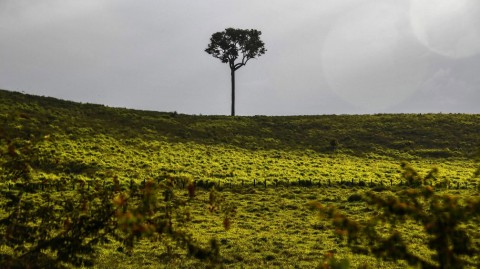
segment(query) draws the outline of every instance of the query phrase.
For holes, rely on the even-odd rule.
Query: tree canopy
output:
[[[225,29],[225,31],[214,33],[210,39],[210,43],[205,51],[214,57],[219,59],[224,63],[229,63],[230,68],[236,70],[245,65],[249,60],[263,55],[266,51],[264,46],[264,42],[260,39],[261,31],[253,29],[248,30],[229,28]],[[235,63],[239,56],[241,57],[240,62]]]

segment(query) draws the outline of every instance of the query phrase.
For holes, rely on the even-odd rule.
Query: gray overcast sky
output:
[[[293,115],[316,114],[462,112],[480,114],[480,0],[470,0],[218,0],[0,0],[0,88],[77,101],[132,108],[193,114],[230,114],[230,75],[228,66],[204,52],[212,34],[230,27],[260,30],[268,52],[236,72],[237,101],[236,110],[238,115]]]

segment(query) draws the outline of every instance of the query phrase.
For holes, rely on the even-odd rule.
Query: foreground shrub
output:
[[[466,198],[449,194],[437,194],[432,186],[420,186],[416,188],[408,188],[400,191],[395,194],[385,195],[372,192],[367,192],[361,199],[369,205],[377,209],[379,213],[366,221],[357,221],[352,219],[332,206],[325,206],[316,202],[311,204],[319,210],[322,216],[331,219],[336,233],[342,237],[346,237],[349,245],[354,252],[372,255],[382,259],[404,260],[413,266],[421,266],[421,268],[463,268],[467,266],[480,267],[480,247],[478,242],[474,242],[473,230],[467,228],[468,224],[476,226],[480,217],[480,196]],[[421,225],[428,238],[424,245],[435,253],[430,257],[426,257],[412,250],[404,238],[399,226],[405,225],[408,221],[412,221]],[[424,180],[409,166],[402,166],[408,169],[402,173],[408,177],[409,183],[416,185]],[[385,227],[390,227],[389,231],[385,232]]]
[[[189,219],[189,211],[185,210],[189,198],[181,199],[175,195],[174,181],[169,179],[158,183],[146,181],[139,186],[132,184],[128,187],[122,186],[117,178],[92,181],[87,184],[83,181],[77,182],[73,179],[57,180],[55,189],[48,188],[49,184],[45,178],[40,180],[34,176],[35,165],[43,161],[38,159],[40,145],[43,139],[31,138],[27,140],[7,137],[5,132],[1,132],[0,145],[4,146],[0,160],[0,205],[1,210],[0,219],[0,268],[61,268],[68,265],[79,266],[93,266],[97,245],[115,240],[123,244],[126,251],[131,251],[139,239],[147,237],[160,243],[170,240],[193,257],[206,261],[210,265],[220,264],[219,246],[215,240],[211,241],[210,246],[204,247],[197,244],[185,229]],[[189,191],[190,200],[194,195],[194,189]]]

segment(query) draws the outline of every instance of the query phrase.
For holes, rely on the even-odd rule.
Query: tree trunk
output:
[[[231,69],[231,77],[232,95],[231,113],[231,116],[235,116],[235,69]]]

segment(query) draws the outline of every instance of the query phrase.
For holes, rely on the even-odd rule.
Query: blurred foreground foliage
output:
[[[435,168],[423,178],[409,165],[404,163],[402,175],[410,185],[394,194],[385,194],[368,191],[356,200],[365,202],[378,213],[366,220],[358,221],[342,212],[333,206],[326,206],[318,202],[310,203],[314,208],[318,209],[322,216],[331,219],[336,234],[342,238],[346,238],[349,246],[354,252],[372,255],[385,260],[406,260],[410,266],[420,266],[420,268],[471,268],[480,266],[480,243],[478,239],[480,235],[477,225],[480,218],[480,196],[464,197],[457,195],[437,193],[433,187],[427,184],[436,172]],[[423,252],[414,251],[415,244],[405,241],[405,235],[400,231],[399,227],[411,225],[412,223],[420,225],[427,236],[423,243],[431,252],[430,258]]]
[[[32,178],[32,173],[42,161],[38,150],[43,141],[49,137],[37,139],[33,136],[28,140],[8,136],[8,132],[4,128],[0,140],[7,144],[6,150],[2,152],[0,197],[2,214],[0,218],[0,245],[2,249],[0,256],[1,268],[62,268],[69,265],[78,266],[90,266],[94,264],[97,246],[115,240],[124,245],[119,251],[129,252],[135,247],[135,242],[144,237],[160,243],[166,240],[172,240],[178,247],[186,250],[188,254],[213,266],[220,263],[220,259],[218,243],[213,239],[208,247],[199,246],[185,229],[189,220],[188,202],[195,194],[194,190],[189,190],[189,199],[183,199],[176,195],[174,189],[176,182],[172,179],[166,179],[157,183],[152,180],[146,181],[139,186],[132,184],[128,187],[123,186],[116,177],[88,182],[65,178],[54,183]],[[213,201],[211,207],[221,207]]]

